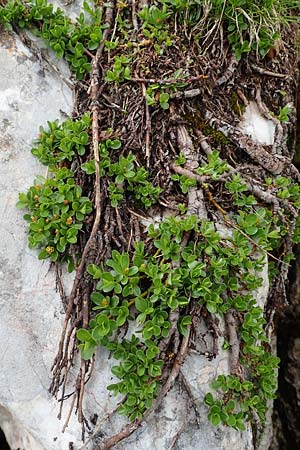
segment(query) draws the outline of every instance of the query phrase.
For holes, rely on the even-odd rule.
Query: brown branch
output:
[[[172,170],[176,173],[180,175],[186,176],[186,177],[195,179],[195,180],[201,184],[208,182],[210,179],[210,177],[205,175],[199,175],[195,173],[190,170],[174,164],[172,164],[171,167]]]
[[[83,401],[85,386],[85,376],[87,367],[87,363],[85,360],[81,359],[80,380],[80,386],[78,398],[78,419],[79,423],[83,423],[84,418],[83,413]],[[83,329],[88,327],[89,319],[89,313],[88,302],[89,292],[85,292],[83,296],[82,310],[82,314],[83,318],[82,321],[82,325]]]
[[[89,90],[91,101],[92,125],[92,148],[95,161],[95,214],[93,226],[89,237],[84,248],[79,266],[77,268],[75,277],[72,289],[67,301],[67,305],[64,323],[57,355],[53,364],[52,370],[56,379],[56,389],[53,390],[53,382],[50,388],[51,393],[56,393],[59,385],[60,372],[62,368],[62,363],[66,357],[67,348],[63,349],[67,330],[72,313],[80,281],[81,281],[85,266],[87,257],[97,234],[99,228],[101,215],[100,182],[99,155],[99,130],[98,126],[99,116],[98,93],[99,87],[99,62],[104,48],[104,44],[110,31],[110,27],[112,22],[113,12],[113,6],[106,8],[106,14],[105,18],[107,27],[103,34],[103,39],[92,61],[91,81]],[[83,418],[79,412],[79,414],[79,420]]]
[[[225,315],[225,319],[228,330],[229,339],[229,343],[231,348],[231,373],[234,375],[240,375],[241,373],[241,368],[239,363],[240,349],[240,345],[239,338],[237,332],[237,324],[232,312],[228,311]]]
[[[243,103],[246,108],[249,104],[249,102],[242,90],[239,88],[237,88],[236,91],[237,94]]]
[[[137,32],[139,27],[138,22],[136,8],[136,0],[131,0],[132,14],[132,18],[133,28],[135,32]]]
[[[213,205],[224,217],[225,218],[227,218],[227,214],[226,212],[218,203],[214,198],[212,194],[208,188],[206,187],[204,187],[204,189],[207,195],[209,200]]]
[[[150,160],[150,155],[151,149],[150,142],[151,124],[151,120],[148,102],[147,103],[146,89],[145,85],[143,82],[142,87],[143,94],[145,101],[145,110],[146,120],[145,129],[146,133],[145,142],[145,147],[146,151],[145,152],[147,161],[147,165],[149,168]]]
[[[87,54],[92,60],[94,58],[94,54],[89,51],[88,49],[84,48],[84,53]]]
[[[220,131],[236,145],[243,150],[257,163],[267,171],[268,171],[274,175],[279,175],[285,173],[290,170],[291,161],[287,158],[283,157],[280,155],[272,155],[266,150],[262,144],[259,144],[254,141],[247,135],[240,131],[235,127],[221,119],[215,118],[213,114],[207,111],[206,116],[209,120],[210,125]]]
[[[200,428],[200,414],[196,404],[196,401],[194,396],[190,385],[187,379],[183,373],[184,372],[180,371],[180,377],[183,385],[189,398],[191,405],[194,411],[197,425],[198,428]]]
[[[100,77],[99,72],[99,62],[103,52],[105,42],[109,34],[113,18],[113,6],[107,6],[105,20],[105,24],[107,27],[104,32],[102,41],[92,61],[91,84],[90,89],[92,120],[92,142],[95,164],[95,206],[96,212],[93,227],[89,238],[85,248],[87,254],[96,236],[99,227],[101,215],[100,181],[99,154],[99,106],[98,101],[99,81]],[[78,399],[78,419],[79,423],[83,423],[84,419],[82,407],[84,393],[86,366],[86,361],[82,359],[81,361],[79,394]],[[84,294],[82,307],[83,319],[82,327],[87,329],[88,323],[88,302],[87,293]]]
[[[211,154],[212,152],[212,150],[210,146],[207,142],[208,137],[207,137],[199,130],[195,130],[195,133],[199,139],[199,142],[202,149],[206,154],[207,155]]]
[[[75,394],[74,394],[72,399],[68,414],[63,427],[62,429],[62,433],[64,433],[69,424],[70,419],[74,408],[76,398]]]
[[[152,84],[158,84],[162,85],[167,84],[175,84],[179,82],[181,83],[185,83],[190,84],[195,81],[198,81],[202,79],[206,79],[210,77],[207,76],[202,74],[200,75],[184,78],[173,78],[165,79],[147,78],[133,77],[132,76],[131,81],[139,83]]]
[[[206,185],[202,185],[203,190],[208,194],[208,198],[215,208],[221,212],[224,218],[224,222],[232,227],[238,231],[252,243],[256,247],[266,254],[271,258],[289,267],[290,265],[284,261],[277,258],[269,252],[264,249],[248,235],[237,225],[229,219],[226,212],[216,201]],[[199,176],[190,170],[186,169],[183,169],[185,175],[197,180],[201,184],[199,180]],[[265,197],[263,194],[264,191],[260,190],[260,195],[266,198],[270,199],[266,192]],[[172,170],[177,171],[179,166],[172,165]],[[254,189],[251,187],[252,192],[258,192],[258,189]],[[179,169],[182,170],[182,168]]]
[[[184,430],[186,423],[184,422],[174,436],[169,447],[168,446],[168,450],[173,450],[180,436]]]
[[[254,70],[260,74],[273,77],[282,78],[287,78],[290,76],[287,74],[283,74],[272,72],[256,65],[254,64],[251,65],[251,66]]]
[[[216,85],[219,86],[226,83],[233,77],[234,73],[235,72],[238,65],[238,62],[234,54],[230,57],[229,64],[222,76],[218,79],[216,81]]]
[[[284,208],[285,210],[291,213],[293,217],[297,217],[297,211],[289,202],[284,199],[279,200],[276,196],[269,192],[265,191],[259,186],[253,182],[252,178],[248,181],[246,181],[247,189],[257,198],[268,204],[273,205],[274,213],[278,212],[280,208],[280,203]],[[203,175],[201,176],[189,170],[173,164],[171,167],[173,171],[179,174],[196,179],[200,183],[204,183],[211,179],[209,178],[211,177]],[[204,152],[208,155],[212,153],[212,150],[210,146],[207,142],[207,137],[204,136],[200,130],[195,130],[195,133],[200,140],[200,145]],[[228,164],[228,172],[218,179],[223,182],[224,177],[228,178],[227,177],[235,173],[239,172],[240,168],[234,168]],[[246,173],[244,178],[250,178]]]
[[[196,88],[194,89],[190,89],[182,91],[177,92],[170,94],[170,97],[173,99],[192,98],[197,97],[195,96],[201,95],[203,91],[200,89]]]
[[[64,309],[66,306],[66,301],[67,299],[63,284],[62,279],[62,270],[61,265],[57,262],[55,262],[56,277],[56,281],[60,296],[61,299],[63,303]]]

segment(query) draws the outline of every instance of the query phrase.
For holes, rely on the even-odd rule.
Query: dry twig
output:
[[[99,63],[104,47],[104,43],[109,33],[113,15],[113,5],[106,8],[106,23],[107,27],[103,34],[103,40],[98,49],[92,61],[91,81],[89,90],[91,101],[92,125],[92,146],[94,158],[96,162],[95,167],[95,215],[92,229],[83,251],[80,263],[77,269],[72,289],[67,301],[67,305],[64,323],[57,355],[52,368],[53,372],[53,380],[50,389],[56,395],[60,385],[61,371],[67,359],[68,346],[64,348],[66,334],[73,311],[74,303],[78,290],[79,284],[82,278],[88,255],[96,237],[99,227],[101,215],[100,182],[99,157],[99,112],[98,95],[100,75],[99,72]],[[81,363],[81,388],[79,394],[79,413],[78,417],[80,422],[83,423],[82,406],[85,371],[85,362]],[[88,309],[85,303],[83,311],[83,320],[84,326],[87,326],[88,320]]]
[[[229,310],[225,315],[225,319],[228,330],[229,339],[229,343],[231,348],[231,373],[234,375],[241,375],[241,367],[239,363],[240,350],[240,346],[239,339],[237,333],[237,327],[236,320],[233,315],[232,311]]]

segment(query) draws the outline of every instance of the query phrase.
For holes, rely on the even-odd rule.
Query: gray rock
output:
[[[68,447],[68,441],[79,439],[79,428],[76,426],[62,436],[61,431],[62,424],[56,420],[57,402],[48,394],[51,361],[54,357],[62,321],[60,298],[55,289],[55,277],[47,262],[38,261],[36,252],[28,250],[27,243],[26,226],[22,217],[23,213],[15,208],[18,197],[18,192],[25,191],[32,183],[37,174],[46,174],[46,168],[40,165],[30,152],[31,144],[38,133],[40,125],[46,126],[48,121],[61,117],[60,110],[70,113],[72,106],[72,93],[56,74],[42,69],[40,64],[33,55],[20,41],[16,35],[1,30],[0,41],[0,133],[1,147],[0,151],[1,231],[0,256],[0,299],[2,319],[0,329],[0,349],[3,369],[0,373],[0,425],[3,429],[12,448],[26,450],[60,450]]]

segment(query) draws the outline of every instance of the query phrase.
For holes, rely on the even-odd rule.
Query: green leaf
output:
[[[38,258],[40,260],[41,260],[45,259],[49,257],[49,253],[46,253],[48,252],[44,249],[39,253]]]
[[[226,420],[227,425],[233,427],[235,427],[236,423],[236,419],[235,415],[229,415],[227,419]]]
[[[208,406],[212,406],[214,403],[214,399],[212,394],[211,393],[207,393],[205,397],[204,396],[204,401]]]
[[[138,311],[143,313],[144,312],[145,312],[149,305],[149,304],[148,300],[142,297],[137,297],[137,299],[135,301],[135,306],[137,310]]]
[[[236,422],[235,427],[240,430],[243,431],[247,430],[246,429],[246,428],[241,419],[240,419],[236,420]]]
[[[99,267],[94,264],[90,264],[87,269],[88,273],[93,276],[93,279],[100,279],[102,275],[102,272]]]
[[[118,327],[122,326],[126,321],[128,316],[129,316],[129,311],[127,307],[125,306],[123,306],[119,308],[119,310],[118,315],[116,321]]]
[[[99,289],[101,285],[101,290],[103,290],[105,292],[110,292],[115,289],[118,285],[113,275],[109,272],[104,272],[101,277],[102,281],[101,279]],[[97,288],[98,290],[98,286],[97,284]],[[119,293],[121,292],[117,292],[115,293]]]
[[[151,345],[146,351],[146,355],[148,360],[151,360],[155,358],[160,352],[159,348],[157,346]]]
[[[214,414],[209,414],[209,417],[208,415],[210,422],[211,420],[212,425],[217,426],[220,424],[221,420],[221,418],[219,414],[217,413],[212,413]]]
[[[145,374],[146,368],[143,366],[138,366],[137,369],[137,373],[139,377],[141,377]]]
[[[279,231],[280,230],[274,230],[268,233],[268,237],[274,239],[280,239],[281,237]]]
[[[28,202],[26,201],[18,201],[16,205],[17,208],[20,209],[26,208],[28,206]]]
[[[81,355],[82,359],[87,360],[91,359],[93,355],[97,344],[93,341],[86,341],[85,344],[80,344],[79,347],[81,350]]]
[[[109,142],[109,147],[115,150],[119,149],[121,146],[122,145],[120,140],[116,139]]]
[[[127,397],[126,404],[126,405],[130,406],[134,406],[137,402],[137,398],[134,396],[130,395]]]
[[[101,313],[102,314],[98,314],[96,318],[97,324],[97,332],[96,330],[97,336],[102,337],[106,336],[110,331],[110,321],[108,317],[105,314]]]
[[[94,41],[90,40],[88,43],[88,46],[89,50],[94,51],[92,50],[96,50],[99,46],[99,42]]]
[[[168,103],[170,97],[168,93],[166,93],[164,92],[160,94],[159,99],[159,100],[161,104]]]
[[[136,355],[143,363],[146,363],[147,361],[146,355],[145,355],[144,351],[140,350],[137,350]]]
[[[183,336],[187,336],[188,334],[188,326],[192,324],[192,320],[191,316],[185,316],[179,321],[178,328],[180,332]]]
[[[77,339],[81,341],[88,341],[93,340],[93,339],[89,331],[85,329],[78,329],[77,334]]]
[[[160,103],[160,107],[165,110],[169,109],[169,105],[170,107],[169,103]]]
[[[161,368],[161,364],[159,364],[156,362],[152,364],[150,364],[149,371],[150,376],[155,377],[159,377],[161,374],[162,373]]]
[[[127,276],[130,277],[138,273],[139,270],[137,266],[134,266],[130,267],[127,273]]]
[[[91,295],[91,299],[93,302],[94,303],[99,306],[106,307],[109,303],[104,295],[98,292],[93,292]]]
[[[113,374],[114,375],[120,379],[123,377],[124,371],[123,367],[120,365],[118,366],[113,366],[111,370],[111,371]]]

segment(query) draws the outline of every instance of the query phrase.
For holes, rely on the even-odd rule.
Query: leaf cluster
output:
[[[120,83],[126,81],[131,80],[131,69],[130,67],[131,57],[126,56],[122,55],[123,56],[115,56],[114,58],[114,62],[112,70],[107,70],[106,73],[105,77],[105,81],[110,82],[116,82]]]
[[[161,192],[161,188],[152,184],[149,180],[149,172],[142,166],[137,166],[135,156],[130,152],[127,157],[120,155],[117,161],[113,163],[111,158],[115,157],[114,151],[121,148],[121,141],[117,139],[113,140],[109,139],[99,144],[100,163],[99,164],[101,177],[108,177],[109,183],[108,187],[111,205],[116,208],[123,198],[126,192],[133,196],[136,201],[145,207],[149,207],[156,203]],[[95,161],[91,160],[82,164],[81,168],[89,175],[95,173]]]
[[[68,18],[60,8],[54,9],[53,5],[47,3],[47,0],[35,0],[31,2],[23,2],[20,0],[9,0],[4,6],[0,8],[0,21],[6,29],[11,30],[13,23],[21,28],[28,28],[35,34],[43,38],[48,45],[55,53],[58,58],[65,58],[69,64],[70,68],[75,74],[77,79],[82,79],[84,75],[90,72],[91,66],[86,50],[94,50],[98,48],[103,36],[102,12],[101,8],[92,8],[86,0],[83,5],[86,15],[82,12],[75,22]]]
[[[35,143],[36,146],[31,150],[32,154],[37,157],[42,164],[47,165],[52,168],[63,161],[72,161],[75,155],[83,156],[90,144],[90,134],[91,122],[90,113],[85,113],[80,119],[76,120],[68,119],[60,124],[59,125],[58,120],[52,122],[48,122],[48,130],[46,130],[42,127],[40,127],[40,133]]]
[[[56,171],[53,178],[46,179],[39,177],[29,189],[27,193],[20,193],[17,208],[25,208],[30,212],[24,215],[24,219],[29,223],[29,234],[28,239],[30,248],[41,248],[39,255],[39,259],[44,259],[49,257],[51,261],[55,261],[66,252],[66,248],[71,244],[75,244],[78,238],[78,234],[82,227],[82,223],[86,215],[92,211],[92,205],[88,198],[83,196],[80,186],[76,185],[74,179],[72,172],[66,168],[61,168]]]
[[[95,280],[99,280],[91,298],[95,306],[94,311],[100,311],[90,322],[90,330],[78,330],[78,337],[81,341],[82,355],[86,359],[90,358],[98,345],[105,345],[114,352],[115,357],[124,361],[112,371],[121,381],[109,387],[113,392],[122,394],[131,399],[120,408],[120,413],[128,415],[132,420],[141,415],[154,398],[157,392],[157,383],[162,373],[163,363],[160,359],[149,362],[147,356],[149,348],[158,349],[161,340],[168,337],[170,327],[169,314],[175,310],[179,310],[178,329],[183,336],[191,324],[191,317],[186,312],[195,301],[204,306],[210,313],[223,315],[231,309],[237,310],[243,319],[241,329],[243,344],[242,362],[253,378],[253,389],[248,396],[264,388],[259,387],[266,384],[260,376],[266,376],[270,387],[264,398],[261,395],[261,417],[266,408],[266,401],[273,392],[275,376],[273,371],[260,375],[268,354],[263,349],[260,343],[266,340],[263,328],[265,323],[262,310],[256,306],[251,291],[261,286],[262,280],[258,275],[264,264],[265,256],[258,258],[254,246],[239,232],[235,231],[232,237],[224,240],[214,229],[213,224],[207,221],[199,221],[196,216],[189,216],[185,218],[171,217],[164,220],[157,229],[149,226],[149,235],[157,252],[148,254],[143,242],[136,244],[136,250],[131,258],[129,254],[113,251],[111,259],[107,261],[108,270],[102,266],[91,265],[88,270]],[[125,340],[119,341],[114,331],[133,320],[139,326],[132,339],[134,343],[134,351],[128,349],[131,344]],[[238,411],[234,422],[220,413],[217,421],[215,407],[209,414],[214,424],[221,422],[243,430],[243,420],[249,420],[250,416]],[[142,386],[151,386],[155,377],[155,388],[151,393],[151,399],[146,405],[145,394],[139,395],[143,390]],[[186,233],[192,234],[192,239],[184,246],[180,245]],[[212,406],[226,409],[221,400],[217,400]],[[239,404],[245,400],[240,394],[233,397]],[[155,358],[159,358],[160,351],[156,349]]]

